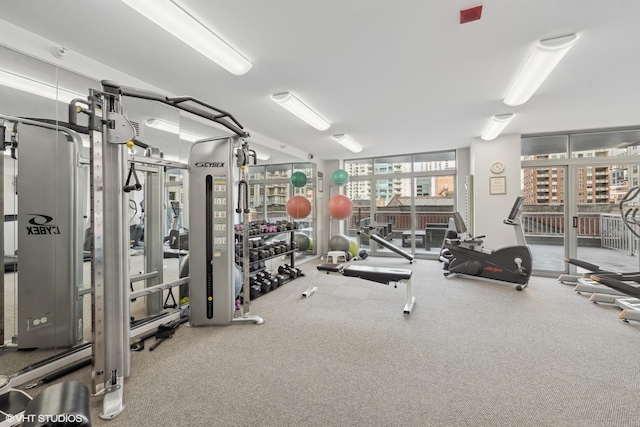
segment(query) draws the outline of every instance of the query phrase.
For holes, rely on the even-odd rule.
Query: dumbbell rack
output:
[[[294,238],[295,228],[291,230],[261,233],[248,236],[248,240],[252,240],[276,235],[286,233],[290,234],[288,245],[290,249],[252,261],[249,258],[249,250],[260,250],[261,247],[266,247],[267,245],[257,246],[259,247],[248,248],[242,256],[236,255],[236,262],[244,272],[245,265],[252,266],[269,260],[288,255],[290,261],[289,265],[291,270],[295,269],[295,253],[297,249],[294,245]],[[278,281],[276,287],[272,287],[266,292],[262,291],[259,293],[250,291],[252,300],[262,295],[295,279],[295,278],[305,276],[301,272],[299,276],[294,277],[287,275]],[[248,277],[253,277],[263,273],[267,270],[266,266],[253,269],[250,268]],[[235,231],[236,242],[242,243],[243,235],[243,231]],[[245,282],[244,286],[248,285]]]

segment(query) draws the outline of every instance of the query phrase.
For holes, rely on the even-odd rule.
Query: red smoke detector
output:
[[[460,24],[462,24],[477,20],[479,20],[481,17],[483,5],[479,5],[471,8],[460,11]]]

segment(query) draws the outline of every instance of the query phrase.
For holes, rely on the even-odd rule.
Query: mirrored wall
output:
[[[307,162],[273,164],[264,166],[257,165],[249,167],[250,189],[249,195],[250,215],[250,221],[260,224],[276,225],[278,232],[268,238],[274,241],[288,241],[292,240],[296,243],[295,248],[294,261],[301,261],[315,256],[317,252],[314,243],[317,239],[315,223],[317,218],[316,203],[316,164]],[[291,262],[286,256],[272,261],[272,269],[277,270],[277,265]]]
[[[4,224],[2,236],[5,271],[0,283],[0,374],[10,375],[29,370],[56,357],[90,345],[92,338],[91,252],[89,138],[86,118],[80,114],[77,125],[69,124],[69,102],[76,98],[86,99],[90,88],[101,90],[100,82],[0,46],[0,122],[4,148],[2,167]],[[207,121],[161,103],[124,97],[125,114],[136,130],[136,144],[129,154],[129,181],[140,184],[140,190],[127,193],[129,226],[130,282],[125,284],[136,297],[131,299],[130,314],[132,328],[176,311],[187,294],[177,289],[142,296],[146,287],[177,280],[182,274],[181,263],[189,249],[189,176],[187,168],[190,147],[195,141],[229,134]],[[285,229],[269,237],[273,240],[295,240],[298,244],[293,259],[302,259],[313,254],[315,208],[314,165],[261,143],[258,138],[252,138],[249,146],[257,151],[257,164],[251,167],[251,220],[279,223]],[[302,195],[313,206],[308,215],[294,222],[287,214],[287,200],[294,195]],[[309,183],[301,187],[291,184],[291,175],[301,171],[309,177]],[[288,262],[282,257],[274,257],[268,267],[277,269],[278,263]],[[154,165],[150,158],[162,158],[163,162]],[[243,112],[233,112],[240,121]]]

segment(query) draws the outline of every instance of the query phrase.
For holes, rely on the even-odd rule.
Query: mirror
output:
[[[84,243],[88,211],[88,167],[78,159],[85,150],[87,138],[62,128],[68,117],[68,102],[77,97],[86,97],[89,87],[96,87],[98,82],[55,67],[6,48],[0,48],[0,109],[4,147],[3,168],[3,210],[4,215],[3,240],[5,268],[0,285],[0,342],[1,374],[11,374],[27,370],[60,353],[85,344],[91,339],[91,312],[90,283],[90,263],[85,261]]]
[[[163,158],[180,162],[181,141],[179,137],[180,117],[179,111],[164,104],[125,96],[122,101],[125,108],[125,114],[137,130],[137,142],[132,154],[134,172],[141,184],[141,191],[129,191],[130,269],[131,285],[130,289],[133,294],[142,292],[145,288],[179,279],[180,258],[188,252],[188,235],[184,233],[182,191],[184,170],[178,167],[172,168],[145,163],[144,159],[155,158]],[[163,316],[170,312],[178,309],[180,297],[178,289],[169,289],[159,292],[138,296],[131,300],[130,312],[132,329],[146,322]]]
[[[251,212],[249,220],[258,227],[266,226],[276,228],[266,234],[259,233],[252,238],[276,247],[276,254],[268,257],[264,263],[260,262],[255,270],[264,269],[272,274],[279,274],[290,277],[291,271],[287,266],[295,268],[297,264],[316,255],[316,249],[313,244],[317,237],[315,232],[316,208],[316,168],[314,164],[306,162],[289,162],[285,163],[270,163],[263,166],[259,165],[249,167],[250,191],[250,204]],[[277,245],[289,245],[281,257]]]
[[[0,374],[10,375],[29,369],[69,350],[90,344],[92,334],[91,315],[91,265],[89,136],[68,130],[68,103],[75,98],[86,98],[90,88],[101,89],[99,82],[0,46],[0,112],[4,126],[3,189],[5,273],[0,281]],[[139,143],[130,153],[130,179],[137,180],[143,190],[128,192],[130,253],[130,288],[136,298],[131,301],[132,328],[147,320],[178,309],[184,293],[177,288],[145,296],[140,294],[145,287],[177,280],[180,276],[181,260],[188,251],[189,227],[188,173],[186,169],[191,144],[199,139],[227,135],[228,131],[205,120],[159,103],[124,96],[125,114],[135,127]],[[274,147],[251,136],[247,141],[257,154],[257,162],[249,168],[251,221],[280,222],[280,231],[269,234],[269,241],[287,243],[289,249],[265,261],[264,267],[276,271],[284,264],[294,264],[315,254],[315,203],[316,165],[304,161],[281,147]],[[293,220],[287,212],[287,202],[294,196],[304,197],[312,207],[307,215]],[[52,213],[28,204],[45,197],[33,195],[42,189],[50,197],[45,204]],[[170,167],[153,165],[146,161],[155,155],[176,162]],[[308,181],[303,185],[293,184],[290,179],[294,173],[303,173]],[[24,118],[47,120],[44,125],[28,123]],[[78,124],[86,126],[86,116],[80,115]],[[30,275],[30,271],[41,271],[41,276]],[[49,244],[33,243],[46,238]],[[241,122],[241,111],[235,113]]]

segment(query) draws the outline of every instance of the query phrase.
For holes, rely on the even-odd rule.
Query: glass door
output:
[[[534,271],[560,273],[565,271],[565,243],[570,241],[569,231],[566,226],[566,211],[565,196],[567,192],[567,168],[563,166],[541,166],[522,169],[522,189],[525,199],[521,221],[525,236],[526,243],[532,252]]]
[[[576,212],[572,219],[572,225],[577,233],[576,258],[600,266],[600,268],[618,272],[638,270],[638,240],[630,228],[638,232],[640,220],[638,198],[634,197],[625,202],[625,196],[629,190],[634,191],[633,178],[633,170],[637,169],[637,165],[586,164],[573,167],[573,174],[576,184],[575,200]]]
[[[625,223],[632,228],[640,228],[640,202],[633,191],[638,188],[640,176],[639,166],[640,160],[640,130],[635,128],[588,131],[567,134],[528,136],[522,138],[522,187],[526,198],[522,220],[527,243],[533,252],[534,273],[557,272],[574,274],[584,272],[572,265],[564,263],[564,257],[575,258],[615,271],[631,271],[640,269],[638,253],[638,239]],[[628,201],[626,194],[634,194]]]

